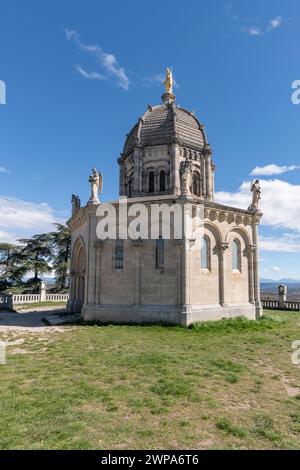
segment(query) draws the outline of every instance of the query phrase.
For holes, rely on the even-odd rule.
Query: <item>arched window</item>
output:
[[[241,248],[240,243],[238,240],[234,240],[232,243],[232,269],[235,270],[240,270],[241,268]]]
[[[201,269],[210,269],[210,242],[208,238],[209,237],[203,237],[201,240]]]
[[[124,240],[122,239],[116,239],[115,244],[115,269],[123,269],[124,265]]]
[[[193,172],[193,192],[195,195],[200,196],[200,177],[199,173],[195,172],[194,174]]]
[[[165,172],[163,169],[161,172],[160,170],[160,191],[165,191],[165,185],[166,187],[165,181],[166,177]]]
[[[164,266],[164,240],[160,235],[159,239],[156,240],[155,249],[155,268],[158,269],[162,269]]]
[[[148,187],[149,193],[155,192],[154,191],[154,173],[152,170],[149,174],[149,182]]]

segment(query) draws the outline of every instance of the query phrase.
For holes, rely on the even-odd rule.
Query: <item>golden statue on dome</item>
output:
[[[162,96],[163,103],[168,104],[170,104],[174,102],[175,100],[175,96],[173,92],[173,77],[171,68],[167,67],[166,70],[166,78],[164,82],[163,83],[165,86],[165,92]]]
[[[164,83],[166,90],[167,93],[173,94],[173,80],[172,71],[168,66],[166,69],[166,79],[164,82]]]

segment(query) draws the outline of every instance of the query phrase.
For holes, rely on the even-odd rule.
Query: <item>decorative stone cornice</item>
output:
[[[71,231],[73,231],[88,221],[88,215],[85,207],[83,207],[77,211],[67,222],[67,224]]]
[[[251,224],[251,220],[252,218],[248,215],[243,214],[244,211],[235,210],[234,208],[228,208],[220,209],[216,207],[209,207],[205,207],[204,212],[204,218],[212,222],[218,220],[219,223],[227,222],[229,224],[242,225],[246,226]],[[206,201],[204,205],[206,206]]]

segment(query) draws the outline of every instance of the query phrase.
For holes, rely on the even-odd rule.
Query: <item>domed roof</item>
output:
[[[182,108],[175,105],[175,103],[165,103],[157,106],[149,106],[147,111],[139,120],[127,136],[123,152],[124,156],[128,154],[137,146],[151,146],[167,144],[177,142],[182,145],[195,150],[200,151],[206,146],[207,142],[203,126],[199,121],[194,114]]]

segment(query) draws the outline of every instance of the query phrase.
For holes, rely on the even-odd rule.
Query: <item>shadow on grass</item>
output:
[[[224,319],[216,321],[206,321],[193,323],[188,326],[184,326],[176,324],[164,322],[149,322],[145,323],[129,322],[96,322],[86,321],[81,318],[74,324],[85,326],[92,326],[105,327],[122,326],[140,328],[144,329],[156,327],[157,328],[169,328],[173,330],[178,330],[197,333],[222,333],[238,331],[239,332],[260,331],[269,330],[278,327],[287,321],[284,320],[263,316],[256,320],[249,320],[244,317],[238,317],[230,319]]]

